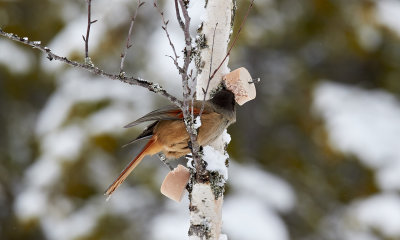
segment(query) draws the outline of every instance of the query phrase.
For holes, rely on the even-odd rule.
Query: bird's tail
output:
[[[124,181],[133,170],[142,160],[146,155],[151,155],[157,152],[159,152],[158,148],[156,146],[157,140],[155,136],[153,136],[145,146],[137,157],[130,162],[120,174],[116,180],[110,185],[104,194],[110,197],[112,194]]]

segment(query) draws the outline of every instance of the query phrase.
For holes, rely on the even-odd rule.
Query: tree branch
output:
[[[184,31],[185,27],[185,26],[181,18],[179,9],[178,0],[174,0],[176,13],[177,20],[182,30]]]
[[[133,26],[137,16],[138,10],[141,6],[145,4],[144,2],[141,2],[141,0],[138,0],[138,4],[135,11],[134,15],[131,19],[130,25],[128,33],[126,45],[123,52],[124,53],[121,53],[120,73],[121,74],[123,74],[124,71],[123,71],[125,59],[127,52],[127,51],[132,45],[131,41],[131,37]]]
[[[189,29],[191,20],[188,13],[186,6],[183,0],[178,0],[181,8],[181,10],[185,20],[183,32],[184,32],[185,46],[184,52],[185,54],[184,64],[182,68],[185,74],[182,74],[182,79],[184,95],[184,100],[185,98],[185,94],[187,94],[186,98],[189,98],[190,89],[188,83],[188,76],[187,74],[190,62],[191,62],[191,52],[192,54],[191,38]]]
[[[91,61],[89,57],[89,50],[88,46],[90,33],[90,29],[92,24],[96,22],[97,22],[97,20],[91,21],[91,0],[87,0],[88,6],[88,21],[87,26],[86,37],[82,36],[85,43],[85,63],[90,64],[92,64]]]
[[[196,178],[199,183],[204,181],[203,177],[207,175],[207,172],[201,158],[200,153],[200,147],[197,141],[197,130],[194,126],[193,111],[193,97],[192,90],[189,85],[189,76],[188,71],[190,63],[192,60],[192,40],[189,29],[190,25],[191,18],[189,16],[187,9],[187,4],[182,0],[178,0],[181,11],[185,21],[183,24],[183,30],[185,42],[184,55],[184,62],[181,75],[182,79],[183,95],[183,113],[187,130],[189,134],[192,153],[193,159],[195,163],[196,173]],[[180,17],[178,17],[179,22]]]
[[[80,63],[75,61],[69,60],[68,58],[59,56],[52,52],[49,48],[42,46],[39,41],[29,41],[27,37],[20,37],[16,34],[4,32],[0,27],[0,35],[1,35],[9,39],[32,47],[46,54],[49,61],[55,60],[63,62],[71,66],[88,71],[96,75],[105,77],[114,80],[118,80],[125,83],[138,86],[143,87],[147,89],[152,92],[159,94],[159,95],[167,98],[167,99],[181,108],[183,107],[182,101],[178,99],[174,96],[170,94],[161,86],[157,83],[154,83],[141,78],[121,76],[122,75],[108,73],[92,65]]]
[[[180,74],[183,72],[183,69],[179,66],[178,61],[179,56],[177,54],[174,44],[173,44],[171,39],[167,28],[169,21],[170,20],[166,21],[164,17],[164,13],[159,7],[156,0],[155,2],[154,0],[154,6],[158,11],[162,19],[163,24],[162,28],[166,34],[167,37],[172,50],[174,54],[174,57],[170,56],[169,56],[173,61]]]

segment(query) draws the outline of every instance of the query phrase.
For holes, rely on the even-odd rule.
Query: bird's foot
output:
[[[166,157],[165,154],[161,153],[158,154],[158,155],[160,159],[171,171],[174,170],[174,169],[170,163],[168,162]]]

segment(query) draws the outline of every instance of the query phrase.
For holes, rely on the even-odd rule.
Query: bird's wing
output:
[[[174,113],[181,110],[176,106],[174,105],[169,105],[162,108],[155,110],[132,122],[123,127],[127,128],[132,127],[144,122],[150,121],[165,120],[176,120],[180,118],[176,116],[178,114]]]
[[[174,105],[169,105],[162,108],[153,111],[140,118],[135,121],[130,123],[123,127],[127,128],[135,126],[141,123],[149,121],[170,120],[178,120],[183,118],[183,114],[182,110],[178,107]],[[193,110],[194,114],[198,115],[201,109],[195,106]]]
[[[150,139],[153,135],[153,131],[155,126],[157,125],[158,121],[157,121],[155,122],[154,122],[148,126],[146,128],[138,137],[134,139],[122,146],[123,147],[125,147],[134,143],[138,141],[145,140],[146,140]]]
[[[132,144],[142,140],[147,140],[152,139],[150,138],[154,135],[150,135],[143,137],[134,139],[123,145],[122,148],[126,147]]]

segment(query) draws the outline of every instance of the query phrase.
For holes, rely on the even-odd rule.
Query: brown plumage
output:
[[[110,185],[105,194],[109,196],[120,186],[127,177],[145,156],[155,154],[161,152],[169,159],[176,159],[190,153],[188,145],[189,137],[184,124],[182,111],[176,105],[170,105],[154,111],[125,126],[126,127],[131,127],[143,122],[152,121],[156,121],[151,124],[134,140],[129,144],[141,139],[149,139],[147,143],[138,156],[131,161],[114,182]],[[198,132],[198,142],[201,146],[209,144],[219,136],[231,123],[235,122],[236,117],[235,112],[234,94],[225,88],[214,95],[212,99],[206,101],[204,105],[204,110],[201,116],[201,125]],[[202,101],[195,101],[193,111],[195,116],[198,116],[202,105]]]

